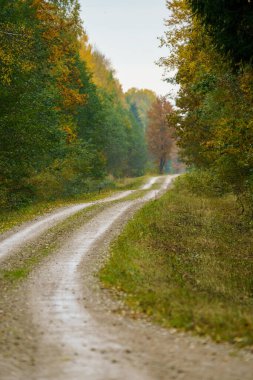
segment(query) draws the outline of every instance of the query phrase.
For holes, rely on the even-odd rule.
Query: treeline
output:
[[[131,97],[131,93],[125,95],[108,60],[100,53],[92,50],[82,26],[79,13],[79,5],[77,0],[0,0],[0,192],[0,207],[15,207],[37,199],[47,199],[75,194],[100,188],[104,185],[108,174],[115,176],[138,176],[144,173],[147,156],[142,116],[138,112],[138,106]]]
[[[167,28],[163,42],[169,48],[169,55],[160,61],[168,71],[176,70],[176,76],[170,78],[170,82],[179,84],[180,88],[177,99],[178,112],[174,114],[174,123],[177,129],[178,141],[184,159],[190,167],[200,169],[201,175],[205,177],[210,191],[214,194],[222,194],[232,191],[237,197],[243,209],[252,209],[253,199],[253,43],[252,35],[253,29],[253,7],[252,2],[246,0],[221,2],[217,0],[169,0],[166,4],[171,14],[166,23]],[[196,189],[200,190],[196,182]]]

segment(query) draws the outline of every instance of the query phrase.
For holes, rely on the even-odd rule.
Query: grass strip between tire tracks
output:
[[[187,190],[187,183],[181,177],[172,189],[161,198],[144,206],[128,224],[121,235],[112,245],[110,258],[99,275],[103,285],[114,288],[120,294],[124,291],[124,299],[131,308],[139,312],[143,312],[155,321],[166,327],[174,327],[203,335],[210,335],[216,342],[227,341],[242,347],[253,345],[253,255],[252,251],[253,241],[252,226],[239,215],[235,199],[229,195],[218,198],[194,195]]]

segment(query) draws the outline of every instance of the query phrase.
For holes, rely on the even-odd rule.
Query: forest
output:
[[[80,7],[77,0],[52,1],[36,0],[1,0],[0,49],[0,188],[0,207],[5,209],[19,207],[37,200],[54,199],[102,189],[108,185],[108,174],[112,177],[130,177],[143,175],[147,166],[147,144],[144,137],[147,124],[147,111],[157,97],[152,91],[131,89],[125,94],[110,62],[105,56],[90,45],[80,18]]]
[[[150,166],[150,157],[154,158],[161,174],[166,167],[171,151],[177,156],[176,140],[180,151],[181,158],[190,169],[198,170],[197,179],[204,178],[211,194],[235,193],[243,211],[250,208],[253,200],[253,154],[252,150],[253,130],[253,98],[252,37],[252,3],[245,1],[220,2],[203,1],[167,0],[170,17],[166,22],[166,31],[160,43],[167,48],[168,54],[160,60],[160,65],[165,68],[168,84],[179,85],[175,108],[165,99],[159,98],[150,90],[132,88],[125,93],[109,60],[101,53],[91,46],[80,17],[80,7],[77,0],[52,1],[38,0],[1,0],[0,53],[0,208],[18,207],[36,200],[69,196],[106,187],[113,177],[142,176]]]

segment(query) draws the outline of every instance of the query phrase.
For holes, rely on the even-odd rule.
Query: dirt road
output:
[[[57,223],[78,212],[94,205],[103,203],[110,202],[124,198],[133,193],[134,192],[129,190],[111,196],[107,198],[92,202],[83,203],[72,206],[66,207],[49,215],[39,218],[39,220],[28,224],[27,226],[14,233],[9,236],[2,238],[0,242],[0,261],[4,259],[14,251],[18,248],[20,248],[26,243],[38,237],[45,231]]]
[[[200,379],[252,379],[253,367],[252,354],[244,352],[233,352],[229,345],[217,345],[206,339],[202,339],[179,333],[173,330],[166,330],[153,325],[143,319],[135,320],[126,315],[120,302],[112,299],[108,291],[101,288],[95,275],[107,256],[108,246],[113,238],[119,233],[125,223],[143,203],[155,197],[169,186],[172,176],[164,179],[157,177],[152,179],[145,186],[142,198],[111,203],[106,199],[109,205],[67,237],[61,247],[42,263],[19,288],[9,295],[15,317],[11,328],[18,337],[7,352],[3,346],[0,350],[0,379],[7,380],[17,379],[46,380],[127,380]],[[15,250],[20,244],[8,248],[6,256],[15,254]],[[29,239],[29,233],[23,234],[20,229],[21,236],[26,236],[22,244]],[[151,188],[157,181],[161,190]],[[15,234],[7,238],[18,242]],[[43,233],[38,227],[36,234]],[[37,222],[28,227],[32,228]],[[68,215],[75,209],[70,210]]]

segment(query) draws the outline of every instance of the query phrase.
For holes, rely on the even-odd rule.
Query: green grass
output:
[[[16,226],[31,220],[48,212],[51,212],[57,208],[70,205],[75,203],[86,202],[97,200],[110,196],[113,193],[119,190],[123,190],[132,189],[142,185],[146,178],[147,177],[140,177],[136,178],[126,178],[118,180],[114,182],[115,188],[113,189],[107,189],[100,192],[95,192],[82,194],[77,197],[73,197],[66,199],[60,199],[52,201],[43,201],[28,205],[23,207],[19,209],[1,211],[0,216],[0,233],[10,230]]]
[[[110,258],[100,273],[100,280],[107,286],[119,290],[119,295],[123,293],[128,306],[151,317],[154,321],[168,327],[173,327],[193,332],[200,335],[210,335],[216,342],[227,341],[242,346],[253,346],[253,233],[251,224],[240,216],[235,199],[231,196],[219,198],[203,196],[195,196],[187,190],[187,181],[180,177],[173,189],[160,199],[151,202],[138,212],[136,216],[126,227],[122,234],[112,245]]]
[[[26,268],[21,268],[23,269],[7,270],[3,271],[2,277],[7,280],[12,282],[18,280],[22,279],[27,277],[28,271]]]
[[[141,177],[136,177],[134,178],[128,177],[120,179],[119,179],[115,182],[116,186],[116,189],[121,190],[130,190],[135,189],[143,185],[148,178],[148,176],[143,176]]]

